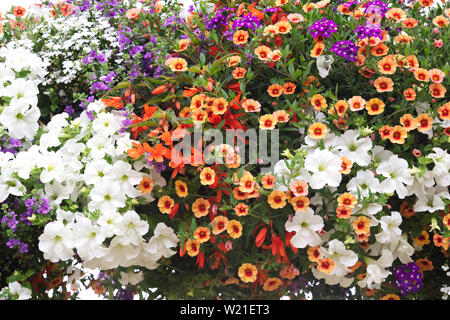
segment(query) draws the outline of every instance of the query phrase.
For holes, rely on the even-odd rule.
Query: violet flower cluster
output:
[[[423,288],[423,276],[419,269],[418,265],[413,262],[408,264],[402,265],[396,268],[394,272],[394,275],[396,279],[395,284],[394,282],[395,287],[399,289],[402,296],[404,296],[410,293],[417,292]]]
[[[380,14],[381,17],[385,17],[386,13],[389,9],[388,4],[387,4],[382,1],[378,0],[373,0],[375,1],[371,1],[366,4],[364,12],[365,14],[369,13],[370,14]]]
[[[357,57],[358,47],[356,44],[349,40],[344,40],[346,41],[339,41],[334,44],[333,45],[330,49],[333,52],[349,61],[356,61]]]
[[[324,18],[313,23],[308,30],[311,35],[315,38],[320,37],[329,38],[332,34],[337,32],[337,26],[335,22]]]
[[[383,38],[382,33],[383,33],[380,27],[374,24],[368,23],[366,22],[364,25],[360,25],[356,28],[354,32],[356,33],[358,38],[361,39],[373,37],[377,37],[381,40]]]

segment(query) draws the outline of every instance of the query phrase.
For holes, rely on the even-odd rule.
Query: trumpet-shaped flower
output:
[[[366,166],[370,163],[371,159],[368,153],[372,148],[372,143],[370,138],[359,138],[359,132],[354,130],[347,130],[343,135],[339,137],[338,147],[337,147],[340,151],[339,156],[347,158],[361,166]]]
[[[49,223],[45,226],[43,234],[38,238],[39,242],[39,248],[44,254],[44,258],[52,262],[65,261],[69,260],[74,254],[73,249],[73,238],[72,231],[67,227],[60,221],[54,221]]]
[[[402,231],[399,227],[402,222],[402,218],[399,212],[393,211],[390,216],[383,216],[379,221],[382,231],[375,235],[378,242],[382,243],[386,243],[398,241],[399,237],[401,237]]]
[[[305,212],[297,211],[295,215],[292,219],[287,221],[285,224],[286,231],[291,232],[296,231],[295,235],[291,239],[291,243],[294,247],[299,248],[305,248],[307,245],[312,246],[320,245],[322,241],[321,237],[318,235],[317,231],[321,230],[324,225],[322,217],[315,215],[313,210],[309,207]]]
[[[342,177],[340,172],[341,168],[342,161],[340,157],[327,150],[316,149],[313,153],[308,155],[305,160],[305,168],[310,172],[312,172],[312,175],[308,181],[311,188],[316,189],[320,189],[327,185],[334,187],[338,187],[341,181]]]
[[[405,185],[411,185],[414,180],[410,174],[408,169],[408,165],[407,161],[395,155],[390,157],[388,161],[381,162],[376,171],[379,174],[387,178],[380,183],[380,188],[386,193],[390,193],[395,191],[400,199],[404,199],[407,194],[407,190]]]
[[[147,244],[144,244],[144,249],[148,252],[158,257],[158,260],[162,256],[168,258],[177,252],[169,248],[176,247],[179,240],[173,230],[173,229],[164,224],[165,223],[159,222],[154,231],[154,234]]]
[[[369,189],[373,193],[380,192],[379,184],[379,180],[375,178],[375,176],[373,172],[369,170],[361,170],[357,172],[356,177],[352,178],[347,185],[347,190],[356,194],[357,190],[359,189],[362,197],[369,197]]]

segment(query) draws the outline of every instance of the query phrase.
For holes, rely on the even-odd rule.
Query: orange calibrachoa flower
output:
[[[278,50],[274,50],[268,53],[268,59],[272,60],[273,61],[280,61],[282,56],[281,53],[281,51],[277,49]]]
[[[275,176],[274,176],[270,174],[267,174],[263,176],[261,181],[263,188],[268,189],[273,189],[275,185],[276,180]]]
[[[442,83],[445,76],[445,74],[442,70],[435,68],[434,69],[430,69],[428,72],[431,81],[437,83]]]
[[[241,57],[237,55],[233,55],[235,56],[230,57],[227,59],[228,67],[233,67],[237,65],[241,62]]]
[[[284,192],[280,191],[274,190],[268,196],[267,200],[272,209],[278,209],[282,208],[286,206],[286,195]]]
[[[398,8],[392,8],[386,12],[386,17],[397,21],[401,21],[405,19],[406,18],[406,14],[405,13],[402,9]]]
[[[433,122],[433,118],[427,114],[425,113],[421,113],[423,114],[418,115],[416,119],[418,125],[417,130],[420,132],[422,132],[430,130],[432,127]]]
[[[404,114],[399,120],[399,121],[408,132],[417,128],[417,122],[415,118],[410,114]]]
[[[351,171],[352,165],[353,167],[353,162],[349,159],[345,157],[341,157],[342,162],[341,167],[342,169],[338,171],[343,174],[349,174]]]
[[[420,272],[426,271],[430,271],[434,269],[434,267],[431,260],[426,259],[419,259],[414,262],[419,266]]]
[[[384,140],[389,139],[393,130],[393,128],[387,125],[383,125],[378,131],[382,140]]]
[[[239,191],[243,192],[244,193],[250,193],[254,191],[255,187],[255,181],[253,175],[249,172],[245,172],[239,180]]]
[[[237,216],[244,216],[248,215],[249,211],[249,206],[243,203],[240,203],[234,207],[235,212]]]
[[[383,56],[387,54],[389,50],[389,49],[384,43],[380,43],[371,48],[371,53],[372,55],[377,57],[379,56]]]
[[[354,231],[357,235],[364,234],[366,234],[364,235],[370,234],[370,220],[368,217],[364,216],[360,216],[354,220],[352,226],[354,230]]]
[[[416,92],[411,88],[406,89],[403,93],[403,96],[404,94],[406,100],[409,101],[414,101],[416,97]]]
[[[236,45],[242,45],[246,44],[249,37],[249,33],[247,31],[243,30],[239,30],[235,32],[233,36],[233,43]]]
[[[430,244],[429,235],[424,229],[417,238],[413,238],[414,243],[419,246],[422,246]]]
[[[402,25],[406,28],[414,28],[418,25],[419,21],[413,18],[407,18],[401,21]]]
[[[280,271],[280,273],[279,273],[281,277],[287,279],[292,280],[301,273],[299,271],[294,265],[288,265],[290,266],[285,265]]]
[[[320,122],[314,122],[313,124],[309,126],[308,130],[309,136],[313,139],[321,139],[325,137],[327,133],[328,130],[326,125]]]
[[[188,194],[188,189],[187,184],[180,180],[177,180],[175,183],[175,189],[178,197],[183,198],[187,196]]]
[[[203,168],[200,174],[200,181],[202,185],[212,185],[215,181],[215,179],[216,175],[214,170],[208,167],[204,167],[206,168]]]
[[[203,123],[207,120],[208,116],[207,112],[202,109],[195,109],[191,111],[191,114],[193,122],[197,124]]]
[[[215,235],[217,235],[221,233],[225,230],[226,230],[229,222],[228,218],[220,215],[221,216],[216,216],[212,221],[211,223],[213,228],[211,232]]]
[[[444,28],[448,26],[449,22],[449,20],[443,16],[441,15],[437,15],[432,21],[432,23],[436,26],[440,28]]]
[[[380,298],[380,300],[400,300],[400,297],[398,295],[394,294],[388,294]]]
[[[200,245],[199,241],[190,239],[188,239],[185,245],[188,255],[192,257],[197,256],[199,253]]]
[[[357,111],[361,110],[365,108],[366,101],[360,96],[354,96],[348,100],[348,103],[351,111]]]
[[[16,6],[13,10],[13,12],[15,16],[16,17],[20,17],[25,15],[26,11],[26,9],[24,7],[20,6]]]
[[[239,267],[238,271],[238,275],[241,280],[241,281],[246,282],[251,282],[249,283],[256,281],[258,272],[257,268],[255,265],[248,263],[244,263]]]
[[[278,289],[282,283],[281,279],[273,277],[269,278],[267,278],[263,286],[263,290],[268,291],[274,291]]]
[[[199,95],[194,95],[191,100],[190,107],[192,109],[200,109],[205,105],[203,105],[206,99],[206,95],[202,94],[197,94]],[[184,112],[186,112],[190,109],[186,109],[186,111]],[[180,117],[182,117],[181,114]],[[183,110],[185,110],[184,108]]]
[[[442,84],[438,83],[433,83],[429,85],[429,90],[431,95],[435,98],[442,98],[445,96],[446,90],[446,89]]]
[[[321,254],[318,246],[313,246],[315,247],[309,247],[307,251],[309,261],[314,262],[315,262],[322,257],[322,254]]]
[[[416,68],[414,72],[415,79],[419,81],[426,82],[428,82],[430,77],[429,78],[429,74],[427,70],[422,68]]]
[[[186,71],[188,70],[187,66],[187,62],[185,59],[181,58],[170,58],[167,63],[169,64],[170,69],[174,72],[181,72]]]
[[[438,108],[439,117],[440,119],[445,120],[449,120],[450,118],[450,102],[448,102]]]
[[[138,186],[138,187],[142,194],[146,194],[152,191],[153,189],[153,180],[147,177],[144,177],[140,182]]]
[[[295,212],[301,211],[299,212],[305,212],[309,206],[310,202],[309,198],[308,198],[305,196],[298,196],[291,198],[289,201],[291,205],[292,205]]]
[[[311,98],[310,102],[317,111],[322,111],[320,110],[325,109],[329,106],[328,105],[324,97],[320,94],[316,94]]]
[[[334,108],[336,111],[338,116],[342,116],[347,110],[349,107],[348,103],[344,100],[339,100],[335,103]]]
[[[174,50],[174,51],[179,52],[181,52],[187,49],[191,42],[191,40],[189,39],[182,39],[178,41],[178,50]]]
[[[273,115],[277,122],[278,123],[285,123],[289,121],[289,114],[284,110],[278,110],[274,112]]]
[[[322,272],[326,274],[330,274],[333,270],[335,266],[335,264],[333,260],[327,257],[328,258],[318,259],[317,262],[317,269]]]
[[[273,38],[277,33],[276,29],[274,25],[269,25],[265,27],[263,31],[263,35],[266,36],[270,35]]]
[[[396,71],[397,66],[397,62],[394,56],[393,55],[390,55],[386,56],[377,63],[377,65],[379,69],[382,74],[394,74]]]
[[[199,226],[194,232],[194,237],[200,244],[206,242],[210,239],[210,229],[206,227]]]
[[[240,79],[245,77],[246,69],[241,67],[238,67],[232,72],[234,79]]]
[[[194,212],[194,216],[197,218],[200,218],[207,215],[209,213],[210,205],[209,201],[203,198],[197,198],[192,205],[192,211]]]
[[[268,87],[267,91],[271,97],[278,97],[282,95],[284,90],[283,86],[282,86],[278,84],[273,84]]]
[[[274,129],[277,123],[277,122],[274,116],[270,114],[266,114],[266,115],[261,116],[259,120],[259,128],[261,129],[265,129],[270,130]]]
[[[410,218],[415,215],[415,213],[412,207],[405,201],[404,200],[400,206],[400,214],[404,217],[409,219]]]
[[[268,47],[263,45],[258,47],[254,50],[254,51],[256,55],[257,55],[260,60],[267,61],[269,57],[269,54],[272,50]]]
[[[450,229],[450,213],[446,215],[443,218],[443,223],[449,231]],[[450,240],[450,238],[447,238],[447,241]]]
[[[338,206],[340,207],[344,206],[345,207],[353,208],[355,207],[357,203],[357,199],[356,198],[353,194],[349,193],[344,193],[339,196],[337,200],[338,202]]]
[[[374,81],[374,85],[378,93],[386,92],[391,92],[393,91],[394,83],[392,80],[392,79],[385,77],[379,77]]]
[[[292,191],[295,196],[306,196],[308,193],[308,185],[305,181],[299,180],[295,180],[290,186],[290,190]]]
[[[413,40],[414,40],[414,38],[406,34],[400,34],[394,38],[394,40],[396,43],[403,44],[407,44]]]
[[[166,214],[170,214],[170,212],[172,208],[175,204],[174,200],[169,196],[165,195],[158,200],[158,205],[160,212]]]
[[[296,85],[294,83],[290,82],[286,82],[283,86],[283,93],[288,95],[291,94],[295,93]]]
[[[323,42],[317,42],[314,46],[310,52],[310,56],[313,58],[316,58],[320,56],[324,52],[325,48],[325,46]]]
[[[412,68],[417,68],[419,67],[419,63],[417,57],[414,55],[408,55],[410,56],[405,57],[406,62],[407,62],[409,67]]]
[[[449,244],[449,240],[450,238],[446,238],[438,234],[435,234],[433,237],[433,241],[436,247],[441,247],[445,250],[448,250]]]
[[[393,127],[389,137],[389,139],[392,143],[403,144],[405,141],[406,136],[407,138],[407,131],[405,127],[399,126],[397,125]]]
[[[278,21],[274,26],[276,30],[277,34],[286,34],[290,32],[292,28],[289,22],[285,21]]]
[[[376,115],[382,113],[384,110],[385,105],[383,101],[377,98],[372,98],[366,103],[365,107],[369,115]]]
[[[227,232],[230,236],[231,238],[235,239],[239,238],[242,234],[242,226],[240,222],[236,220],[230,220],[227,225]]]
[[[349,207],[341,206],[336,208],[337,217],[341,219],[349,219],[352,213],[352,209]]]
[[[261,105],[258,101],[251,99],[245,99],[242,103],[242,109],[243,107],[246,112],[259,112],[261,109]]]

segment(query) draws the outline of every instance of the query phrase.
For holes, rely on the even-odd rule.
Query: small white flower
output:
[[[169,248],[176,247],[179,240],[175,233],[173,229],[161,222],[157,224],[157,225],[154,231],[154,234],[147,244],[144,244],[143,248],[149,253],[158,259],[162,256],[167,258],[175,254],[177,252]]]
[[[66,261],[73,257],[74,252],[72,251],[73,245],[72,233],[61,221],[55,221],[47,224],[44,229],[44,233],[39,237],[39,248],[44,254],[44,258],[51,261],[51,262]]]
[[[31,297],[32,291],[29,289],[20,285],[19,282],[15,281],[16,282],[9,283],[8,287],[9,289],[10,294],[12,294],[18,300],[26,300],[31,299]]]
[[[331,66],[334,61],[333,57],[330,55],[320,55],[316,60],[316,65],[319,72],[319,74],[322,78],[326,78],[328,75],[331,68]]]
[[[341,158],[337,156],[328,150],[323,150],[317,149],[312,153],[308,155],[305,160],[305,168],[310,172],[312,172],[312,175],[308,182],[311,188],[316,189],[322,189],[326,185],[333,187],[338,187],[341,181],[342,177],[340,172],[342,163]]]

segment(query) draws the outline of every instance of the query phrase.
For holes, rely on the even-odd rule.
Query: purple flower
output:
[[[106,62],[106,59],[104,55],[100,53],[101,54],[98,54],[96,58],[99,63],[102,64]]]
[[[22,146],[22,143],[20,139],[16,139],[10,138],[10,146],[13,147],[18,148]]]
[[[340,56],[350,61],[356,61],[357,57],[358,47],[356,44],[349,40],[345,40],[347,41],[339,41],[334,44],[333,45],[330,50]]]
[[[94,120],[95,118],[93,115],[93,111],[86,111],[86,113],[87,117],[91,120]]]
[[[402,296],[421,290],[423,287],[423,276],[419,269],[418,265],[413,262],[411,263],[402,265],[398,267],[394,270],[394,275],[397,280],[394,282],[395,288],[396,286]]]
[[[337,32],[337,27],[336,23],[333,22],[335,21],[329,20],[324,18],[324,19],[319,20],[312,24],[308,31],[314,38],[321,37],[319,36],[326,38],[330,37],[332,34]]]
[[[70,116],[74,114],[75,112],[75,111],[72,105],[67,105],[64,110],[64,112],[65,112]]]
[[[373,37],[378,37],[379,39],[383,39],[382,32],[382,31],[379,25],[372,24],[367,22],[363,25],[359,25],[355,31],[354,31],[357,35],[359,39],[361,39]]]
[[[119,289],[117,293],[114,298],[116,300],[133,300],[133,294],[132,290],[124,289]]]

